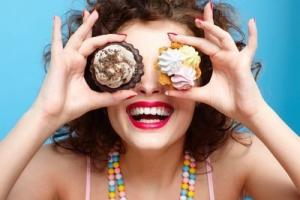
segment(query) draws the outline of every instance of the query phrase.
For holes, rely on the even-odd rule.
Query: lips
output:
[[[157,129],[161,128],[165,126],[169,120],[174,110],[174,109],[171,105],[164,102],[152,102],[140,101],[134,103],[127,106],[126,111],[132,124],[137,128],[142,129]]]

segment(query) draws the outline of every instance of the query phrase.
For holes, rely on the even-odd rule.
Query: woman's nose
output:
[[[157,70],[156,70],[154,66],[145,66],[144,69],[144,74],[141,79],[141,82],[137,85],[136,90],[137,93],[145,95],[160,94],[161,94],[164,92],[164,88],[163,87],[159,82],[159,77],[158,79],[159,74]]]

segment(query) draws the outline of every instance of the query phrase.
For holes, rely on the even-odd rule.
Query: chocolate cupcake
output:
[[[96,84],[102,91],[113,92],[120,90],[134,88],[137,83],[140,82],[141,78],[144,73],[143,69],[142,56],[140,55],[138,50],[133,47],[133,45],[125,42],[114,42],[108,44],[102,48],[95,51],[90,68],[90,71],[94,80]]]

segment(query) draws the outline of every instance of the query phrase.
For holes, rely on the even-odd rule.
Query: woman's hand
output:
[[[120,91],[112,94],[110,93],[101,93],[91,90],[84,79],[84,72],[88,56],[98,48],[109,42],[122,42],[127,36],[115,34],[104,35],[95,37],[91,37],[91,30],[98,18],[97,10],[91,13],[84,11],[84,22],[70,38],[65,47],[63,47],[61,32],[61,21],[59,17],[55,17],[54,22],[51,52],[51,59],[49,69],[39,95],[32,108],[48,118],[58,120],[59,125],[79,117],[85,113],[91,110],[116,104],[125,99],[136,94],[135,92],[127,90]]]
[[[209,83],[202,87],[195,87],[187,91],[181,91],[171,90],[166,93],[170,96],[186,98],[205,103],[215,108],[219,111],[232,118],[241,121],[243,121],[255,115],[261,108],[265,104],[251,71],[251,65],[257,46],[257,34],[255,20],[251,19],[248,24],[249,32],[249,38],[248,45],[241,51],[239,51],[229,33],[214,25],[211,6],[207,5],[204,10],[204,20],[196,19],[195,23],[197,27],[203,29],[205,33],[205,38],[199,38],[190,36],[178,35],[170,35],[170,40],[190,45],[209,55],[213,66],[213,71],[211,79]]]

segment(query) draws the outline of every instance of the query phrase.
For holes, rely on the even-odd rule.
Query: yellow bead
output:
[[[108,174],[111,174],[109,175],[114,174],[114,169],[108,169]]]
[[[119,167],[119,163],[117,162],[116,162],[112,165],[116,168]]]
[[[185,183],[184,182],[181,186],[182,189],[186,189],[187,191],[188,187],[188,184]]]
[[[190,161],[189,160],[185,160],[184,163],[184,165],[188,165],[186,166],[190,165]]]
[[[189,191],[187,195],[189,196],[187,197],[194,197],[194,193],[195,194],[193,191]]]
[[[195,168],[190,168],[189,172],[193,174],[197,171],[196,170]]]
[[[116,196],[115,192],[109,192],[109,198],[115,198]]]
[[[121,192],[125,190],[125,186],[124,185],[120,185],[119,187],[118,185],[118,190]]]

